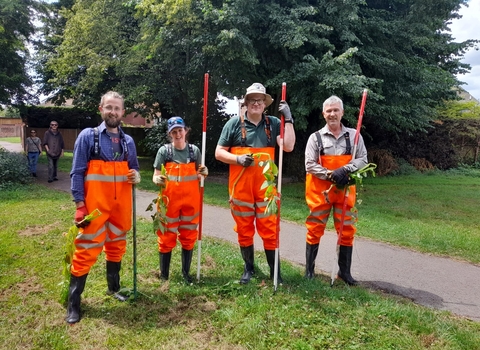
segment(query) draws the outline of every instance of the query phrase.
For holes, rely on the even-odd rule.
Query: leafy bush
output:
[[[400,159],[396,159],[397,165],[398,163],[398,168],[392,171],[389,175],[408,175],[419,174],[420,172],[412,165],[402,158],[398,158]]]
[[[480,177],[480,163],[478,162],[471,165],[469,164],[460,164],[457,168],[453,168],[448,170],[447,173],[453,175],[461,175],[475,177]]]
[[[25,155],[21,153],[9,152],[4,148],[0,146],[0,189],[4,189],[10,187],[15,184],[24,184],[28,183],[32,180],[28,167],[28,161]]]
[[[161,121],[153,126],[151,129],[146,130],[146,135],[144,139],[140,141],[140,146],[146,151],[147,155],[151,156],[155,156],[159,148],[166,143],[170,142],[167,135],[167,125],[166,121]]]

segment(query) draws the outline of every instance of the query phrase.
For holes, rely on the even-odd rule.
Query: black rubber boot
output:
[[[275,256],[275,250],[266,250],[265,248],[265,252],[268,264],[270,268],[270,279],[272,279],[273,281],[274,276]],[[277,282],[280,284],[284,283],[283,282],[280,271],[280,260],[279,258],[278,265],[278,271]]]
[[[313,279],[315,274],[315,260],[317,256],[319,245],[320,244],[316,244],[312,245],[308,243],[306,243],[306,269],[305,278],[309,279]]]
[[[249,282],[252,277],[254,273],[254,245],[250,245],[252,246],[244,247],[240,247],[242,257],[245,263],[244,266],[244,272],[240,280],[240,284],[245,284],[249,283]]]
[[[80,308],[81,300],[81,295],[83,292],[86,281],[88,274],[78,277],[71,275],[70,282],[68,302],[67,311],[67,315],[65,319],[67,323],[72,324],[79,322],[81,317],[81,312]]]
[[[120,289],[120,276],[121,262],[116,262],[106,261],[106,276],[108,288],[107,295],[110,295],[121,301],[125,301],[129,298],[119,293]]]
[[[182,274],[185,281],[185,282],[189,283],[189,284],[193,282],[193,280],[189,274],[192,258],[193,253],[193,249],[191,250],[187,250],[182,248]]]
[[[172,252],[171,251],[167,253],[159,253],[160,263],[160,279],[163,280],[168,280],[169,276],[169,272],[171,257]]]
[[[351,275],[350,268],[351,270],[351,263],[353,247],[351,246],[340,246],[339,253],[338,263],[339,267],[338,277],[343,280],[346,284],[353,286],[357,285],[358,283]]]

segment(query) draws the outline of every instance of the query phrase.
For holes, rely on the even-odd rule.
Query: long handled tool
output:
[[[283,115],[281,115],[280,141],[279,156],[278,176],[277,195],[278,196],[277,203],[277,210],[276,233],[276,245],[275,252],[274,275],[274,291],[276,291],[278,284],[279,262],[279,255],[280,233],[280,221],[281,199],[282,176],[283,164],[283,159],[284,137],[284,130],[285,124]],[[282,88],[281,99],[286,101],[286,83],[282,82]]]
[[[342,211],[341,215],[340,228],[338,234],[335,257],[333,261],[332,271],[331,276],[331,286],[333,286],[336,274],[338,261],[339,257],[340,248],[340,244],[343,233],[344,224],[347,206],[347,201],[349,193],[349,186],[347,185],[344,191],[344,198],[342,206]],[[363,118],[367,95],[367,89],[364,89],[360,109],[359,116],[357,124],[353,150],[352,155],[352,159],[354,159],[356,152],[358,144]]]
[[[132,187],[133,209],[132,217],[133,233],[133,299],[136,300],[137,296],[137,248],[136,225],[136,186],[134,183]]]
[[[209,74],[205,72],[204,79],[204,97],[203,116],[202,139],[201,164],[205,166],[206,140],[207,111],[208,103],[208,84]],[[204,178],[205,177],[201,176],[200,183],[200,209],[199,213],[200,217],[199,221],[198,238],[198,245],[197,268],[197,281],[200,281],[200,275],[201,253],[201,245],[203,222],[203,210],[204,188]]]

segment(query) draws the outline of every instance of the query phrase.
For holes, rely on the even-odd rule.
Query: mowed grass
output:
[[[370,178],[364,179],[363,187],[359,188],[357,197],[358,203],[357,237],[364,237],[431,254],[456,258],[474,263],[480,263],[480,217],[477,213],[480,206],[480,170],[476,169],[460,171],[455,170],[444,172],[436,171],[426,174],[419,174]],[[305,201],[305,183],[284,183],[282,187],[282,196],[281,209],[282,219],[302,225],[304,224],[309,211]],[[213,174],[205,180],[204,195],[204,203],[229,208],[228,186],[225,184],[229,174]],[[156,192],[158,188],[151,180],[153,173],[153,159],[148,157],[139,157],[142,181],[137,187],[141,190]],[[65,152],[65,157],[59,161],[59,170],[70,172],[71,167],[72,152]],[[331,217],[326,228],[333,230],[333,222]],[[46,163],[46,157],[42,156],[39,161]]]
[[[416,305],[404,299],[341,284],[331,288],[327,276],[305,281],[302,268],[283,262],[282,273],[287,282],[274,293],[263,253],[256,253],[258,276],[248,286],[238,285],[238,279],[243,269],[237,246],[218,240],[204,238],[202,246],[202,274],[200,282],[186,285],[181,277],[180,248],[174,249],[169,282],[161,282],[158,278],[158,255],[156,241],[149,219],[137,220],[138,296],[136,301],[122,303],[106,296],[105,265],[103,254],[89,274],[82,302],[83,317],[80,323],[71,326],[64,323],[65,307],[59,303],[62,277],[63,234],[72,224],[73,211],[70,194],[54,191],[40,185],[0,191],[0,315],[0,348],[5,349],[424,349],[480,349],[480,324],[456,317],[447,312],[439,312]],[[133,288],[132,237],[130,232],[127,252],[121,273],[122,287]],[[196,270],[196,250],[191,272]]]
[[[21,142],[21,138],[19,137],[0,137],[0,141],[3,141],[11,143],[15,143],[17,144]]]

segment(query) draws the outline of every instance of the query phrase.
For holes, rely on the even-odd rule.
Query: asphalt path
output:
[[[480,266],[466,262],[424,254],[386,244],[373,241],[357,236],[355,240],[352,268],[352,275],[363,286],[408,298],[414,302],[428,307],[447,311],[480,323]],[[305,237],[306,231],[305,226],[282,221],[280,232],[280,258],[305,266]],[[218,238],[237,244],[237,237],[233,229],[234,222],[229,210],[204,204],[203,235]],[[335,257],[336,233],[326,232],[320,244],[316,265],[317,273],[330,275]],[[69,174],[59,173],[59,181],[47,183],[47,171],[46,166],[39,165],[36,182],[49,187],[68,192],[70,191]],[[151,212],[144,211],[155,197],[155,193],[136,190],[137,215],[151,219]],[[0,141],[0,146],[12,151],[21,151],[21,145]],[[263,250],[261,239],[256,234],[255,249]],[[283,275],[284,282],[288,284],[288,276]],[[204,186],[209,186],[207,180]]]

